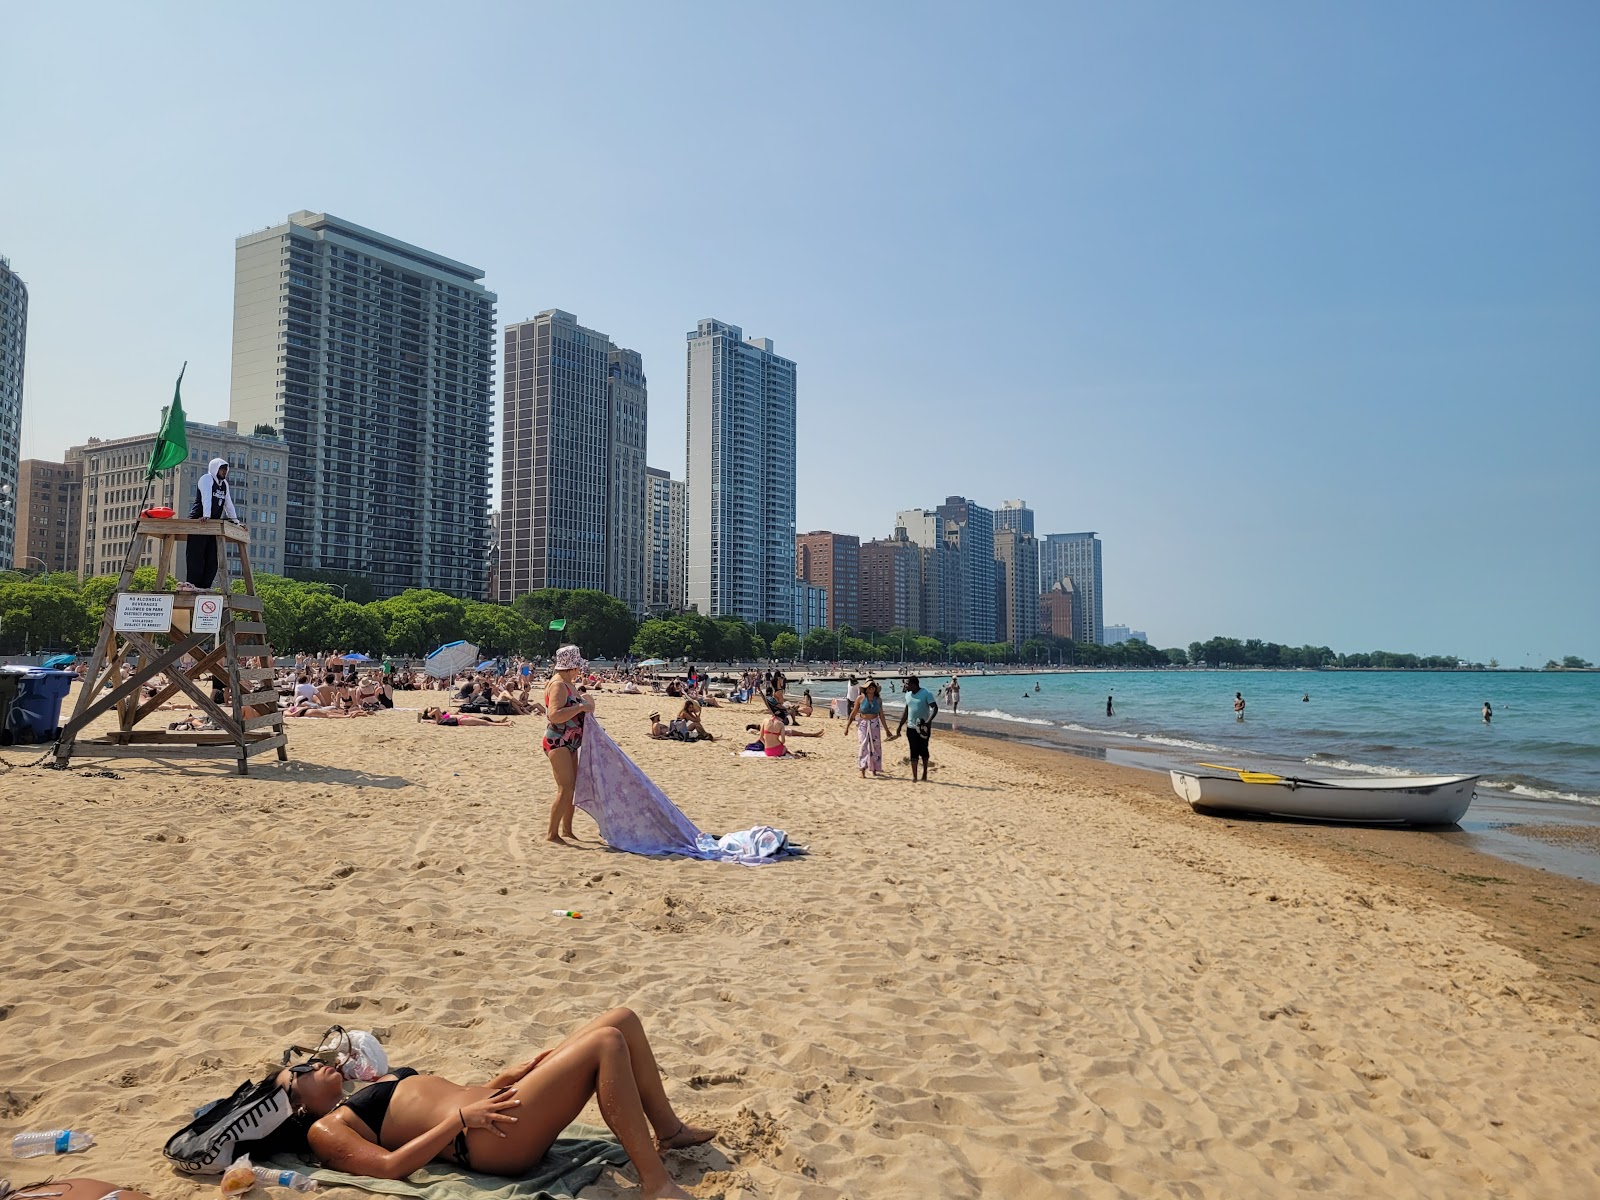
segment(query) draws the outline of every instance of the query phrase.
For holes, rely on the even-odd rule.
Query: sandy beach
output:
[[[175,1176],[159,1151],[196,1105],[225,1093],[288,1043],[317,1037],[330,1022],[377,1031],[395,1062],[474,1082],[607,1006],[626,1003],[644,1016],[678,1107],[722,1132],[713,1144],[673,1156],[676,1178],[700,1198],[1143,1197],[1421,1196],[1582,1197],[1600,1193],[1600,888],[1394,831],[1315,829],[1196,817],[1152,774],[992,739],[935,735],[933,783],[911,785],[902,742],[889,743],[887,779],[861,781],[842,721],[805,721],[827,732],[792,763],[734,757],[750,708],[706,710],[717,744],[650,742],[643,715],[669,700],[608,694],[597,697],[604,726],[700,827],[712,833],[772,823],[811,853],[761,869],[611,853],[579,813],[580,848],[543,842],[552,785],[532,717],[503,730],[422,727],[408,710],[361,720],[292,722],[288,764],[260,761],[241,779],[229,764],[76,758],[69,773],[26,769],[36,750],[0,751],[0,889],[6,920],[0,963],[0,1136],[67,1125],[96,1135],[88,1153],[47,1163],[177,1198],[215,1196],[215,1183]],[[585,1197],[624,1200],[635,1191],[630,1171],[610,1171]],[[6,1163],[0,1176],[35,1178],[37,1163]]]

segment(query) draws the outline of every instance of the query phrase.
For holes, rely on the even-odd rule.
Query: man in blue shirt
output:
[[[929,761],[929,744],[933,719],[940,710],[935,697],[921,686],[918,678],[912,675],[905,680],[905,704],[899,725],[892,736],[897,737],[904,730],[908,742],[913,782],[926,781]],[[918,760],[923,764],[920,779],[918,773]]]

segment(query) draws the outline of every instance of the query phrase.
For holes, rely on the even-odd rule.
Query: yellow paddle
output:
[[[1269,783],[1286,782],[1285,777],[1269,773],[1249,770],[1242,768],[1209,763],[1197,763],[1197,765],[1236,773],[1240,776],[1242,782],[1251,783]]]

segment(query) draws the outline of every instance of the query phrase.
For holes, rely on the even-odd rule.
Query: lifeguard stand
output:
[[[143,519],[139,521],[114,594],[110,600],[73,714],[64,726],[55,750],[56,766],[65,768],[74,752],[97,757],[236,757],[240,775],[247,774],[249,758],[274,749],[279,761],[287,761],[286,738],[260,599],[255,595],[246,529],[220,520]],[[178,544],[194,537],[217,538],[218,577],[216,591],[169,591],[178,560]],[[137,728],[181,690],[217,727],[203,731]],[[146,537],[156,541],[157,578],[153,592],[133,591],[133,577]],[[99,737],[79,740],[87,725],[115,708],[119,727]],[[233,592],[227,548],[235,545],[243,591]],[[213,702],[209,677],[226,680],[228,697],[224,704]],[[141,688],[162,672],[169,682],[148,699],[141,698]],[[123,668],[136,659],[138,665],[123,679]]]

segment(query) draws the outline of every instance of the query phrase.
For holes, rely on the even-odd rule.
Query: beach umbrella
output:
[[[635,665],[641,668],[652,667],[668,665],[666,660],[658,658],[650,658]]]
[[[43,669],[61,669],[72,666],[76,660],[76,656],[72,654],[60,654],[52,657],[44,661],[42,665]]]
[[[351,653],[343,655],[345,662],[367,662],[373,660],[368,656],[361,653]]]
[[[475,670],[482,671],[496,666],[496,660],[485,660],[485,661],[478,663]]]
[[[454,641],[440,646],[424,659],[424,671],[434,678],[447,678],[468,669],[480,659],[477,645],[464,641]]]

